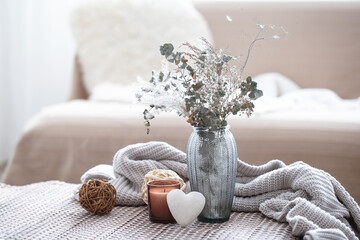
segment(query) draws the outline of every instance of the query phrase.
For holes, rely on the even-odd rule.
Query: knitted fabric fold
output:
[[[238,165],[233,206],[231,210],[248,212],[259,211],[268,217],[280,222],[287,222],[291,226],[293,235],[298,236],[304,236],[304,239],[358,239],[347,221],[352,217],[358,231],[360,227],[360,210],[358,205],[355,201],[336,179],[326,172],[312,167],[302,162],[297,162],[287,166],[279,160],[273,160],[261,166],[252,166],[238,159]],[[112,167],[108,165],[100,165],[89,170],[80,178],[83,183],[92,178],[107,178],[117,191],[117,205],[143,205],[144,202],[141,197],[141,188],[146,172],[157,169],[169,169],[175,171],[184,181],[188,180],[186,157],[185,153],[164,142],[150,142],[131,145],[119,150],[114,157]]]

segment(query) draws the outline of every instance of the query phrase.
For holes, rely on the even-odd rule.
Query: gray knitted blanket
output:
[[[268,217],[280,222],[286,222],[291,226],[293,236],[304,236],[304,239],[358,239],[352,230],[348,220],[353,221],[356,229],[360,230],[360,210],[358,205],[349,194],[336,179],[326,172],[312,167],[302,162],[297,162],[287,166],[279,160],[273,160],[262,166],[252,166],[238,160],[237,178],[235,188],[235,195],[232,210],[237,211],[250,212],[259,211]],[[107,165],[100,165],[89,170],[81,178],[82,183],[92,178],[108,179],[117,189],[117,205],[143,205],[144,203],[141,197],[141,186],[146,173],[155,169],[169,169],[175,171],[187,182],[188,178],[185,153],[163,142],[149,142],[130,145],[118,151],[115,155],[113,161],[113,166]]]

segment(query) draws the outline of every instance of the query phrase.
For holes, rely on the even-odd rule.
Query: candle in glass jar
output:
[[[169,209],[167,202],[167,194],[172,190],[176,189],[180,189],[180,182],[171,180],[161,180],[157,181],[152,181],[147,184],[148,186],[149,214],[151,222],[170,223],[174,223],[176,222],[173,217]]]

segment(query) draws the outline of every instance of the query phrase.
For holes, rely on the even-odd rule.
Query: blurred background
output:
[[[21,0],[17,1],[3,0],[0,3],[0,122],[0,163],[5,163],[9,158],[25,124],[31,117],[45,106],[66,101],[69,97],[73,64],[75,52],[75,44],[70,27],[70,13],[75,1],[67,0],[62,1],[54,0]]]
[[[18,185],[54,179],[77,183],[83,171],[99,163],[110,163],[116,150],[132,143],[155,140],[166,141],[184,151],[191,129],[183,119],[169,117],[154,123],[152,135],[146,137],[141,114],[143,107],[137,108],[122,99],[115,99],[110,96],[128,96],[130,83],[135,82],[137,74],[147,80],[152,70],[161,67],[158,46],[167,41],[179,44],[205,36],[217,46],[244,59],[250,42],[259,30],[256,24],[280,24],[289,32],[277,40],[271,39],[255,45],[244,74],[258,77],[258,81],[264,92],[264,100],[258,106],[258,113],[252,120],[231,120],[232,130],[238,144],[240,158],[252,164],[262,164],[274,158],[278,158],[288,163],[301,160],[327,171],[336,176],[359,200],[360,139],[360,1],[291,0],[271,1],[209,0],[177,1],[124,0],[100,1],[46,0],[0,0],[0,176],[5,164],[10,162],[3,182]],[[23,181],[14,180],[16,175],[23,175]],[[115,85],[100,85],[108,82]],[[306,89],[323,89],[314,91]]]

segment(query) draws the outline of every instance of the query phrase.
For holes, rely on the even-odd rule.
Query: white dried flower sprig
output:
[[[254,106],[253,101],[262,96],[263,94],[261,90],[257,89],[257,83],[253,81],[250,76],[245,79],[241,77],[250,55],[251,50],[256,41],[269,39],[261,34],[269,29],[278,30],[278,25],[258,25],[259,31],[256,37],[252,42],[249,47],[247,56],[242,64],[238,65],[230,64],[233,62],[239,63],[237,57],[227,54],[221,49],[215,49],[206,39],[202,38],[202,49],[198,48],[188,43],[182,44],[190,50],[187,52],[174,52],[174,46],[169,43],[165,44],[160,47],[160,53],[168,60],[163,65],[163,69],[158,73],[153,71],[151,80],[140,89],[142,90],[136,94],[139,101],[150,105],[150,109],[145,109],[143,113],[147,129],[147,133],[149,133],[150,120],[154,118],[154,114],[164,111],[174,111],[180,116],[185,117],[192,126],[201,127],[205,127],[212,131],[227,125],[226,119],[229,114],[238,115],[245,114],[249,117],[253,111]],[[175,69],[169,69],[168,62],[176,65]],[[285,29],[280,28],[285,33]]]

